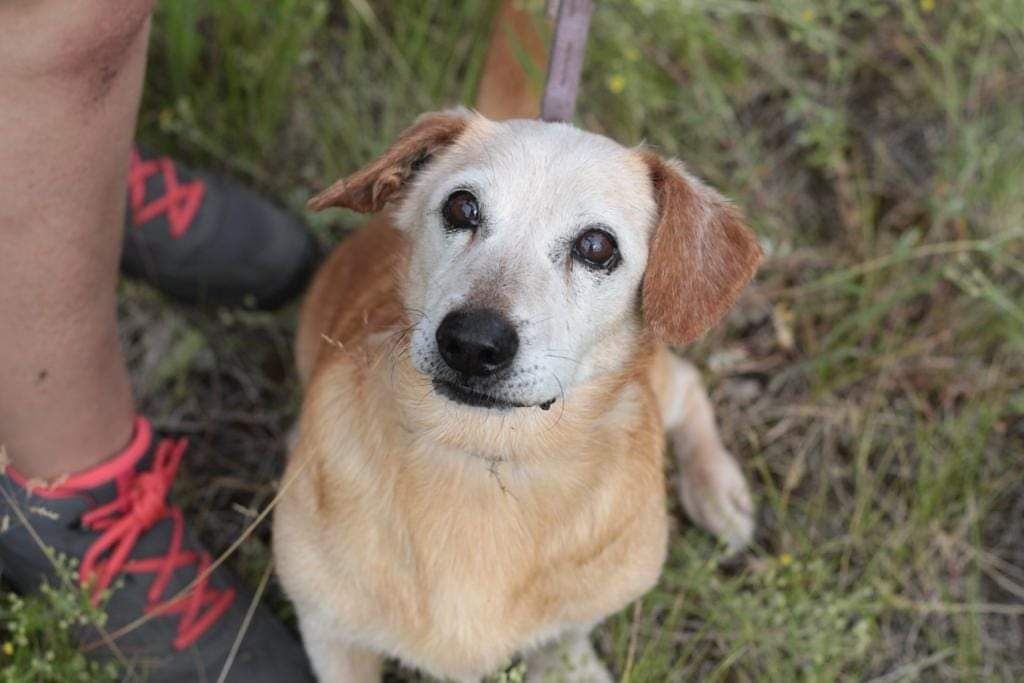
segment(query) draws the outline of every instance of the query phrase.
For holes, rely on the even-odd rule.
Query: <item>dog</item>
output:
[[[274,552],[278,575],[295,608],[305,645],[320,681],[380,681],[382,657],[392,657],[443,680],[478,681],[522,655],[530,681],[612,681],[588,640],[591,628],[653,587],[665,560],[668,532],[663,454],[666,434],[679,469],[678,493],[689,517],[736,549],[750,542],[755,510],[742,471],[719,438],[712,409],[695,368],[668,350],[698,338],[724,315],[756,271],[762,252],[738,209],[674,160],[560,123],[525,120],[496,121],[466,109],[424,114],[378,159],[313,198],[312,208],[340,207],[377,215],[334,250],[317,274],[302,308],[296,343],[297,366],[306,393],[274,521]]]

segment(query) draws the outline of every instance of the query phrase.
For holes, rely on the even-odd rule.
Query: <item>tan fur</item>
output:
[[[642,342],[627,373],[586,386],[568,409],[484,421],[426,439],[415,427],[419,419],[401,408],[431,388],[401,357],[403,315],[396,299],[402,236],[377,220],[347,240],[322,269],[303,309],[297,353],[299,367],[311,369],[297,446],[284,479],[297,478],[276,512],[275,545],[279,572],[290,596],[302,611],[333,612],[344,622],[397,635],[383,647],[434,673],[473,678],[494,670],[520,649],[551,634],[553,624],[591,625],[643,593],[656,580],[664,557],[667,528],[661,455],[663,440],[656,402],[645,375],[653,347]],[[455,451],[465,446],[486,448],[500,428],[521,434],[514,444],[516,462],[463,457]],[[372,255],[387,255],[384,263],[368,268]],[[340,306],[339,297],[356,294]]]
[[[329,339],[338,343],[361,332],[379,331],[395,325],[402,319],[402,310],[395,291],[407,247],[405,240],[390,226],[386,216],[380,215],[370,220],[363,228],[347,238],[343,248],[334,250],[320,269],[304,300],[296,342],[296,362],[301,381],[307,384],[319,353],[333,347],[322,337],[329,334]]]
[[[546,48],[537,28],[537,19],[518,2],[503,2],[496,14],[484,67],[485,78],[481,81],[476,100],[476,109],[485,116],[493,119],[514,118],[534,118],[540,115],[541,77],[547,66]]]
[[[304,640],[320,680],[361,683],[379,680],[381,656],[395,656],[434,675],[469,682],[495,671],[517,653],[528,654],[529,681],[611,681],[585,636],[591,627],[644,593],[656,582],[665,556],[668,526],[662,457],[667,429],[684,475],[679,492],[693,518],[737,547],[750,538],[753,510],[741,472],[719,441],[710,407],[694,369],[669,353],[664,343],[689,341],[722,316],[752,272],[760,253],[735,212],[717,195],[671,163],[641,150],[627,158],[641,180],[647,164],[659,213],[642,286],[642,313],[624,314],[602,337],[592,356],[616,359],[615,368],[579,382],[547,412],[536,408],[502,411],[457,409],[434,393],[429,377],[414,369],[409,357],[411,312],[404,309],[411,261],[409,238],[383,213],[341,244],[318,273],[303,306],[296,345],[297,365],[306,388],[297,443],[291,455],[274,524],[274,552],[282,585],[295,604]],[[311,204],[377,211],[400,197],[417,161],[478,132],[463,114],[423,116],[379,159],[320,194]],[[500,118],[526,106],[524,90],[502,101],[498,78],[513,52],[499,44],[488,59],[489,113]]]
[[[295,479],[277,511],[274,540],[279,574],[302,619],[325,645],[351,655],[336,665],[368,671],[366,681],[376,678],[372,652],[393,654],[434,674],[470,681],[503,665],[512,655],[567,630],[583,630],[637,598],[655,582],[664,558],[667,528],[662,467],[663,413],[672,412],[685,389],[672,374],[673,357],[644,334],[634,340],[634,355],[623,372],[576,388],[572,402],[557,409],[450,422],[417,401],[431,391],[429,382],[410,367],[403,353],[406,316],[399,299],[406,248],[403,236],[379,216],[341,245],[320,271],[304,306],[297,345],[297,364],[308,383],[298,442],[284,480]],[[708,448],[689,449],[694,491],[715,491],[715,469],[723,456],[713,425],[699,422],[697,441],[714,439]]]
[[[326,329],[336,343],[301,350],[300,365],[313,365],[296,449],[285,478],[298,477],[277,511],[275,533],[278,570],[300,612],[329,612],[346,624],[360,624],[362,633],[346,633],[343,639],[397,654],[432,673],[470,679],[495,670],[516,652],[571,625],[586,628],[641,594],[655,582],[664,557],[667,526],[661,458],[663,440],[655,398],[643,376],[652,350],[643,343],[627,373],[583,389],[569,409],[489,421],[427,439],[416,428],[417,416],[405,414],[401,406],[431,388],[401,360],[400,333],[375,333],[373,326],[361,326],[358,308],[342,310],[331,323],[310,316],[332,312],[321,302],[306,306],[301,328]],[[462,457],[458,447],[487,445],[499,423],[518,434],[515,462]],[[394,307],[392,282],[372,279],[364,285],[383,310]],[[379,225],[353,238],[389,244],[398,234]],[[321,295],[345,289],[321,286]]]

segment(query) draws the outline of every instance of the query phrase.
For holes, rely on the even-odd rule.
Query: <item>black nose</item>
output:
[[[517,353],[519,341],[516,329],[504,316],[492,309],[470,309],[453,311],[444,318],[436,332],[436,339],[441,356],[450,368],[465,375],[483,376],[492,374],[508,366]]]

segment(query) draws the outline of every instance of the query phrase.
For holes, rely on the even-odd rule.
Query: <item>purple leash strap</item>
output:
[[[544,89],[541,107],[541,119],[545,121],[569,121],[573,118],[580,80],[588,30],[593,9],[593,0],[560,0],[550,55],[547,78]]]

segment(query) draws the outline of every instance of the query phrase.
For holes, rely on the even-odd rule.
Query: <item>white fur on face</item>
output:
[[[639,290],[647,259],[647,250],[657,211],[647,167],[636,154],[609,139],[562,124],[522,120],[497,123],[474,115],[466,132],[451,146],[432,159],[411,183],[396,212],[396,222],[413,244],[404,300],[412,321],[411,356],[415,369],[433,378],[456,382],[504,402],[532,406],[562,399],[576,383],[619,368],[639,326]],[[437,327],[448,313],[463,308],[496,308],[516,325],[520,348],[511,366],[491,377],[461,378],[441,358],[435,338]],[[572,257],[573,243],[582,232],[596,226],[614,236],[622,259],[612,271],[592,270]],[[482,222],[476,232],[447,230],[440,211],[447,197],[456,190],[468,190],[478,198]]]

